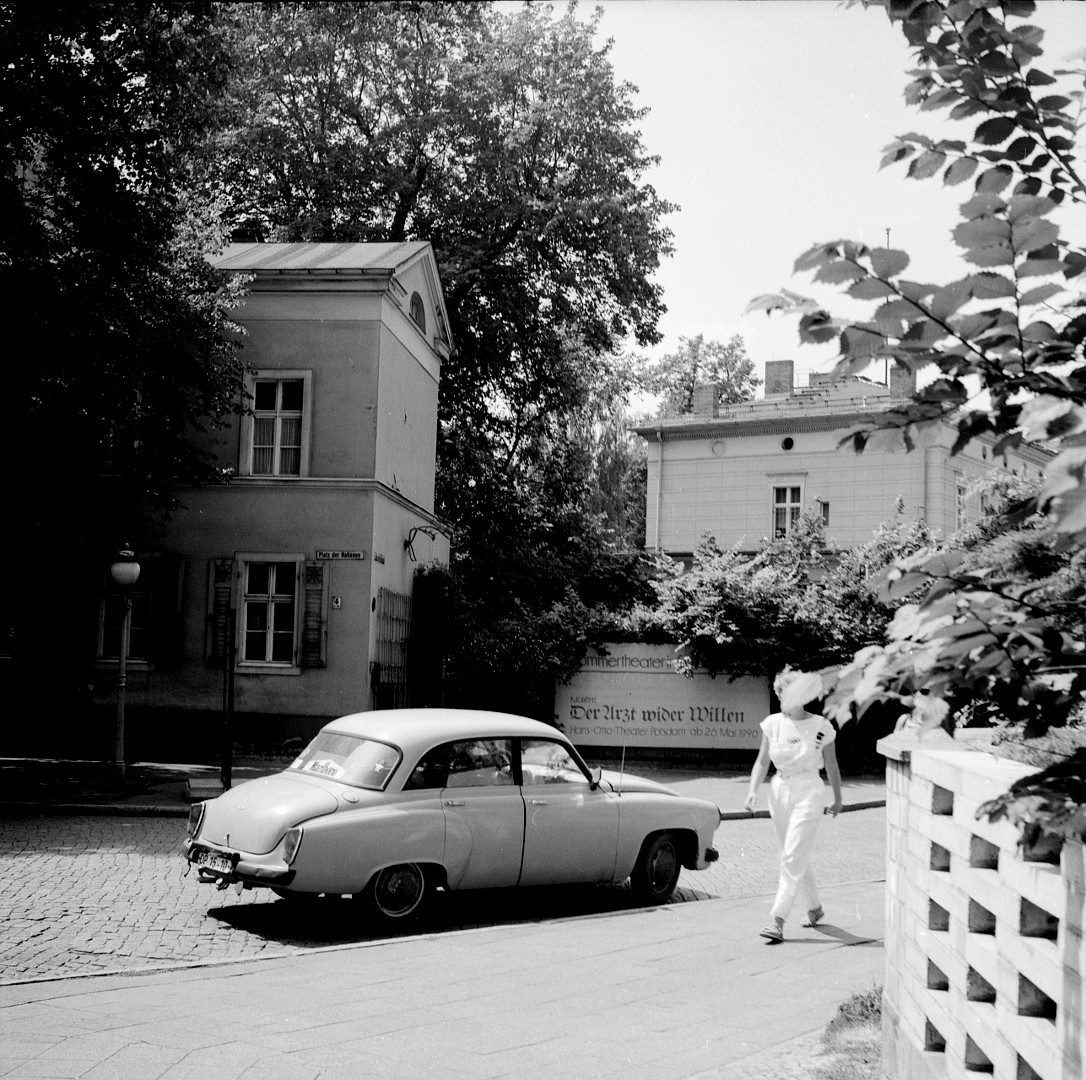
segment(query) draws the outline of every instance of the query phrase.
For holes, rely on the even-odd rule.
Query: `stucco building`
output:
[[[859,377],[833,382],[829,376],[812,376],[809,387],[796,387],[792,360],[766,363],[765,398],[717,408],[715,386],[700,387],[693,413],[654,421],[633,429],[648,441],[646,546],[686,560],[707,535],[723,548],[755,552],[763,540],[791,529],[803,511],[821,514],[828,538],[841,548],[861,544],[903,504],[905,514],[919,514],[937,532],[948,535],[967,519],[981,514],[980,496],[970,491],[975,481],[994,468],[1034,478],[1040,476],[1049,455],[1031,446],[996,456],[991,439],[976,439],[958,455],[950,455],[956,432],[948,422],[939,424],[925,436],[926,442],[909,453],[868,447],[861,455],[839,445],[847,432],[871,417],[905,402],[915,389],[915,378],[903,369],[890,368],[886,384]]]
[[[351,711],[403,704],[412,693],[409,646],[414,571],[428,562],[448,560],[450,540],[434,513],[438,386],[442,362],[453,348],[433,250],[425,243],[380,244],[242,244],[229,246],[214,264],[226,271],[251,275],[250,293],[235,319],[245,327],[246,411],[227,429],[205,437],[231,482],[180,493],[184,507],[169,521],[161,547],[136,551],[142,570],[134,591],[128,670],[129,740],[138,747],[166,726],[186,729],[194,739],[214,737],[225,709],[232,708],[235,739],[261,745],[308,734],[327,719]],[[96,697],[103,706],[112,699],[122,603],[107,573],[100,605]]]

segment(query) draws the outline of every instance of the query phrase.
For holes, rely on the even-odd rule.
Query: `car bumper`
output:
[[[183,853],[187,861],[196,868],[201,882],[214,883],[223,886],[240,882],[251,887],[284,887],[289,885],[295,877],[295,871],[278,861],[262,862],[238,852],[232,852],[190,840],[186,840],[183,846]],[[225,861],[228,866],[220,862],[213,866],[205,865],[200,862],[201,856],[206,854]]]

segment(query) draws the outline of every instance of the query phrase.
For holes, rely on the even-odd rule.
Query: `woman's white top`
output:
[[[768,739],[771,760],[778,772],[787,777],[803,774],[817,775],[823,766],[822,751],[836,738],[836,732],[831,723],[822,716],[812,715],[795,721],[779,712],[768,715],[759,725]]]

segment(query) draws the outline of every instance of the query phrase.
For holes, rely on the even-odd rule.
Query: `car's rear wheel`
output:
[[[677,885],[681,869],[681,860],[676,838],[671,833],[661,833],[646,839],[630,878],[633,894],[639,903],[647,905],[664,903],[671,897]]]
[[[372,911],[383,920],[393,921],[417,918],[424,909],[428,888],[426,873],[421,865],[414,863],[407,863],[384,868],[376,874],[367,887],[364,897]]]

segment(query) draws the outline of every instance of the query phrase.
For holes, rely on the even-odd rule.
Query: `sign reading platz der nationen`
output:
[[[672,646],[634,643],[606,645],[606,655],[590,649],[581,667],[568,684],[556,687],[555,722],[577,746],[620,746],[683,750],[696,749],[757,750],[760,742],[760,722],[770,711],[768,680],[742,676],[731,682],[726,674],[714,676],[698,670],[691,677],[675,671],[675,652]]]

